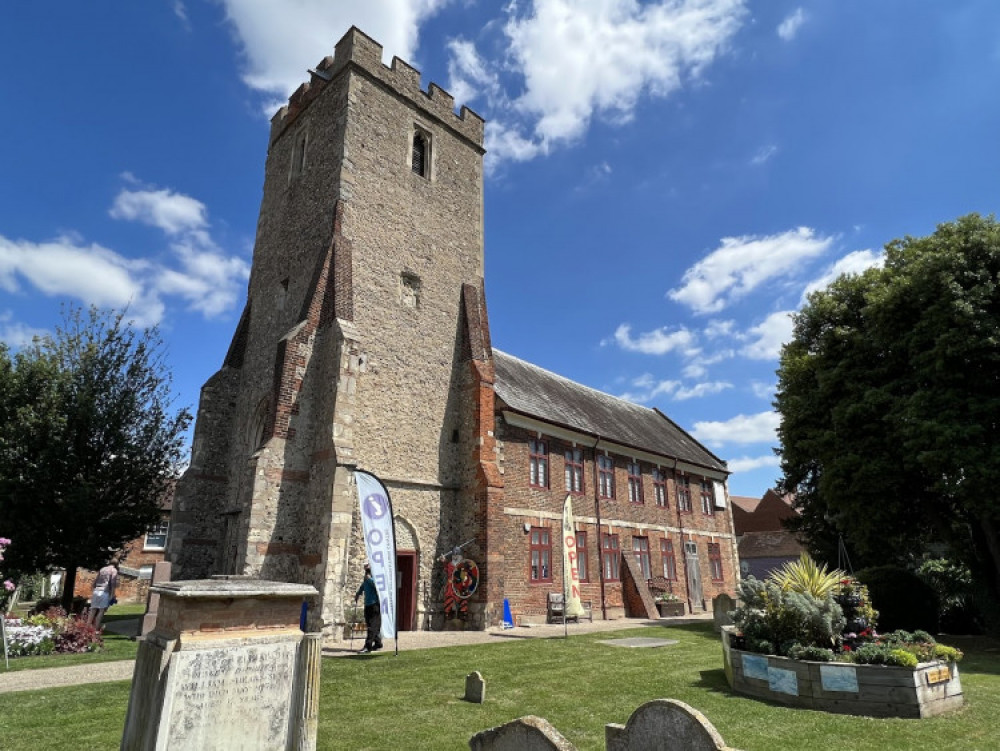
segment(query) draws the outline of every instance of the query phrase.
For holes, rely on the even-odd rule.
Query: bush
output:
[[[904,649],[891,649],[886,660],[886,664],[900,667],[915,668],[919,661],[917,656]]]
[[[814,646],[805,646],[797,644],[788,650],[788,657],[798,660],[804,660],[822,662],[830,662],[834,660],[835,656],[833,650]]]
[[[29,612],[29,616],[43,613],[53,608],[57,608],[61,609],[61,597],[50,597],[37,601]],[[88,608],[88,599],[80,596],[75,596],[73,600],[72,611],[75,614],[81,614]]]
[[[99,630],[82,618],[74,618],[65,622],[61,632],[57,633],[54,640],[56,653],[79,653],[96,651],[103,648],[103,640]]]
[[[960,649],[946,645],[939,644],[935,644],[933,656],[936,659],[948,662],[958,662],[963,658],[964,654]]]
[[[5,622],[5,629],[8,641],[8,653],[10,657],[28,656],[50,654],[54,648],[53,636],[54,632],[50,626],[29,624],[19,619],[9,618]]]
[[[912,630],[919,629],[934,632],[938,631],[938,599],[934,589],[911,571],[895,566],[878,566],[858,572],[857,578],[868,587],[873,604],[877,606],[882,627],[889,630],[902,629]]]
[[[843,629],[844,621],[841,609],[830,597],[820,599],[808,594],[783,590],[772,581],[761,581],[751,577],[740,583],[739,594],[742,604],[733,613],[734,622],[745,638],[748,650],[784,656],[793,645],[831,647]]]

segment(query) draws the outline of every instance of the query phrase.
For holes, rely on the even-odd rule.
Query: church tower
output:
[[[222,366],[202,388],[191,462],[175,493],[169,552],[176,580],[231,573],[312,584],[322,593],[311,624],[335,628],[360,579],[363,553],[352,472],[355,467],[373,472],[387,484],[394,506],[403,588],[400,595],[401,629],[422,628],[437,596],[441,554],[471,538],[485,543],[479,414],[481,384],[475,363],[490,362],[483,287],[483,119],[464,106],[456,116],[452,97],[434,84],[421,91],[419,72],[397,58],[386,68],[381,46],[353,27],[273,118],[247,303]]]

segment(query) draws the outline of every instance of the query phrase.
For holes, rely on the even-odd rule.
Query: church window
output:
[[[633,536],[633,553],[642,573],[643,578],[648,579],[652,578],[650,560],[649,539],[645,536]]]
[[[667,580],[677,580],[676,563],[672,541],[666,538],[660,540],[663,575]]]
[[[430,134],[420,128],[415,128],[413,133],[411,155],[411,168],[414,173],[426,178],[430,178],[431,150],[431,141]]]
[[[587,533],[581,531],[576,533],[577,543],[576,545],[579,581],[584,582],[589,580],[588,572],[587,551]]]
[[[530,485],[533,487],[544,488],[548,488],[548,455],[547,446],[544,441],[532,439],[529,444]]]

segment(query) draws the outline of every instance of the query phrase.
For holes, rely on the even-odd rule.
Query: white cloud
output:
[[[641,93],[664,97],[679,89],[685,80],[694,79],[717,57],[739,27],[745,11],[742,0],[665,0],[641,4],[631,0],[535,0],[524,14],[518,14],[518,5],[511,3],[512,13],[505,29],[515,67],[524,75],[524,90],[514,105],[533,119],[533,136],[545,144],[579,138],[595,114],[604,115],[618,122],[630,119]]]
[[[308,69],[314,67],[323,57],[333,54],[335,44],[351,25],[355,25],[383,45],[386,59],[397,56],[414,65],[420,23],[446,4],[448,0],[386,0],[358,2],[331,2],[327,0],[289,0],[281,3],[251,2],[244,0],[220,0],[246,59],[248,69],[242,78],[247,85],[259,91],[284,97],[289,95],[302,83],[308,80]]]
[[[696,439],[711,446],[718,446],[733,444],[777,443],[776,433],[780,420],[777,412],[769,411],[751,415],[739,415],[726,421],[706,421],[696,422],[691,432]]]
[[[758,166],[763,164],[770,160],[778,151],[778,147],[772,144],[761,147],[750,160],[750,164],[753,166]]]
[[[35,337],[43,337],[51,332],[44,329],[35,328],[14,320],[12,312],[8,310],[0,313],[0,339],[14,349],[19,349],[32,342]]]
[[[773,399],[777,388],[776,384],[772,382],[767,383],[756,381],[750,383],[751,392],[757,397],[763,399]]]
[[[630,325],[622,324],[616,329],[613,339],[623,350],[646,354],[661,355],[674,351],[687,355],[694,355],[699,351],[694,334],[683,328],[672,330],[665,327],[642,333],[636,338],[632,338]]]
[[[838,260],[824,271],[822,275],[808,284],[803,291],[801,302],[805,302],[810,293],[826,288],[832,282],[843,274],[859,274],[872,267],[881,267],[884,262],[884,255],[880,252],[865,249],[851,252]]]
[[[208,231],[207,210],[200,201],[168,189],[121,190],[108,213],[115,218],[135,221],[161,229],[170,240],[169,248],[172,255],[166,262],[131,258],[95,243],[88,244],[81,238],[67,234],[46,242],[16,241],[0,236],[0,288],[16,294],[26,284],[50,297],[64,296],[101,308],[127,309],[129,318],[142,327],[158,323],[165,313],[164,297],[176,297],[185,301],[188,308],[210,317],[236,306],[249,272],[249,265],[239,256],[228,256],[216,246]],[[132,184],[138,181],[126,173],[123,178]]]
[[[703,397],[709,395],[716,394],[733,387],[732,383],[721,381],[699,383],[688,387],[679,388],[674,395],[674,399],[678,401]]]
[[[763,322],[749,329],[746,337],[751,340],[741,349],[741,354],[750,359],[759,360],[766,360],[777,359],[780,354],[781,346],[791,338],[793,330],[793,323],[791,317],[794,311],[779,311],[769,315]]]
[[[201,229],[207,225],[205,205],[194,198],[168,190],[122,190],[115,199],[109,214],[116,219],[137,221],[161,229],[170,236]]]
[[[794,39],[806,19],[806,15],[802,8],[798,8],[784,19],[777,28],[777,33],[780,38],[786,41],[790,41]]]
[[[732,472],[746,472],[767,467],[776,467],[780,466],[780,458],[773,454],[768,454],[756,457],[743,457],[727,460],[727,467]]]
[[[554,146],[581,138],[595,116],[616,124],[630,121],[641,96],[667,97],[687,83],[698,80],[705,68],[723,53],[745,17],[745,0],[656,0],[639,4],[633,0],[534,0],[529,3],[510,2],[506,7],[507,21],[502,28],[505,59],[485,59],[464,39],[449,44],[451,89],[457,101],[470,100],[483,93],[489,106],[504,110],[503,118],[492,118],[487,130],[487,168],[506,160],[523,161],[548,153]],[[500,75],[517,77],[516,96],[505,94]]]
[[[12,241],[0,235],[0,286],[11,292],[19,291],[23,280],[47,296],[69,296],[91,306],[120,308],[129,305],[131,313],[144,322],[156,322],[162,313],[162,306],[141,279],[149,264],[128,259],[113,251],[96,244],[87,245],[67,236],[61,236],[51,241],[36,243],[22,240]]]
[[[703,331],[704,335],[709,339],[728,338],[733,337],[736,323],[733,319],[727,320],[712,320],[706,325]]]
[[[833,241],[832,237],[817,236],[812,228],[800,227],[777,235],[729,237],[722,238],[720,246],[685,272],[681,286],[667,292],[670,299],[690,307],[697,313],[711,313],[719,311],[771,279],[791,275],[799,270],[803,261],[822,254],[829,248]]]

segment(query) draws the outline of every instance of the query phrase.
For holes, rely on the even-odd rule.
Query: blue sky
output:
[[[353,23],[385,46],[385,62],[398,55],[489,120],[485,198],[487,290],[494,346],[586,384],[660,409],[730,463],[732,494],[759,496],[778,478],[773,397],[778,350],[805,295],[837,275],[880,263],[882,245],[898,236],[929,234],[937,224],[970,212],[995,213],[1000,200],[1000,3],[917,0],[785,2],[781,0],[518,0],[504,4],[479,0],[246,0],[73,3],[5,3],[0,12],[0,338],[15,347],[56,324],[62,302],[125,306],[144,324],[158,323],[167,342],[180,404],[196,407],[200,385],[220,366],[244,302],[262,185],[269,116]]]

